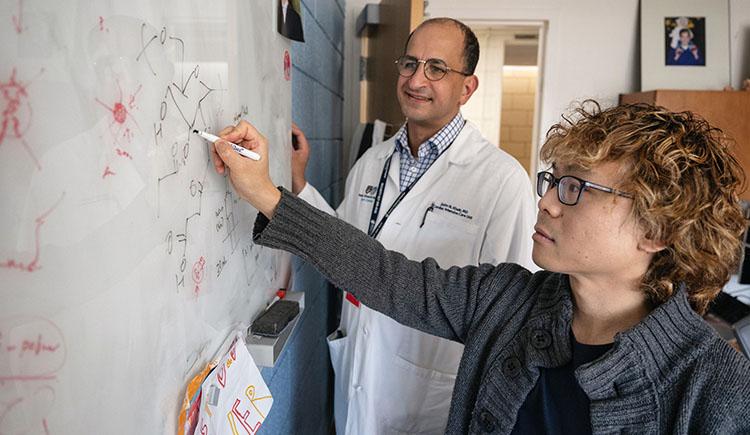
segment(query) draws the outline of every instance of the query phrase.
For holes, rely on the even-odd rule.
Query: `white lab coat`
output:
[[[467,123],[453,144],[427,171],[392,213],[377,238],[386,248],[398,251],[414,261],[433,256],[442,267],[486,263],[514,262],[533,268],[531,260],[532,235],[535,218],[534,197],[527,174],[515,159],[485,139],[474,125]],[[334,410],[337,433],[354,435],[363,434],[443,433],[446,426],[452,390],[464,345],[411,329],[363,305],[358,308],[345,298],[343,302],[340,330],[344,337],[329,339],[330,356],[335,373]],[[373,201],[385,162],[394,151],[395,144],[393,137],[367,151],[354,166],[347,179],[345,199],[335,212],[309,183],[298,196],[320,209],[336,215],[366,232],[372,209]],[[378,222],[399,194],[399,154],[395,153],[388,175]]]

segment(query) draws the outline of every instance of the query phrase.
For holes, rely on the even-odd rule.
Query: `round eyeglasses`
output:
[[[427,79],[431,81],[436,81],[440,80],[449,72],[454,72],[466,76],[472,75],[467,73],[453,69],[447,66],[445,62],[439,59],[417,59],[411,56],[404,55],[399,58],[395,62],[399,75],[406,77],[412,77],[416,72],[420,63],[424,63],[424,74]]]
[[[632,199],[633,195],[627,192],[604,186],[573,176],[568,175],[557,178],[551,173],[546,171],[542,171],[537,174],[537,193],[541,198],[551,189],[557,186],[557,193],[558,199],[563,205],[573,206],[577,204],[583,191],[587,189],[593,189]]]

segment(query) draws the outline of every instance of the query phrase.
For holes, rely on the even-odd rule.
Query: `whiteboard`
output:
[[[191,1],[187,0],[147,1],[3,0],[0,7],[0,105],[2,116],[0,142],[0,433],[174,433],[186,382],[216,354],[232,331],[247,325],[286,280],[283,254],[253,245],[250,235],[256,211],[236,196],[227,179],[214,173],[206,142],[189,132],[194,128],[215,131],[242,118],[251,119],[270,138],[272,178],[289,187],[291,81],[288,75],[290,42],[276,33],[276,2],[252,0]]]

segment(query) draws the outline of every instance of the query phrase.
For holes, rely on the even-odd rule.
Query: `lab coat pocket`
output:
[[[382,401],[383,411],[382,415],[387,416],[384,426],[388,428],[387,433],[392,434],[443,434],[447,424],[449,406],[456,375],[418,366],[395,355],[392,360],[392,370],[382,377],[381,381],[384,385],[383,391],[399,391],[399,396]]]
[[[341,330],[337,330],[330,334],[327,338],[331,362],[334,372],[334,414],[337,431],[344,433],[345,431],[348,408],[348,387],[349,387],[352,359],[348,344],[350,340],[350,336],[342,334]]]
[[[424,222],[419,231],[417,246],[420,252],[415,254],[412,258],[423,258],[428,256],[436,259],[441,266],[446,267],[457,265],[464,265],[472,263],[474,258],[478,258],[478,253],[481,242],[480,228],[468,218],[454,215],[446,211],[440,210],[427,211],[424,217]]]
[[[347,352],[349,337],[348,335],[342,335],[341,330],[337,330],[330,334],[327,338],[331,362],[334,372],[336,389],[346,393],[348,387],[351,364],[351,352]]]

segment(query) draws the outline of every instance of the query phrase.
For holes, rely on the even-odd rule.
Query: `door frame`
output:
[[[529,176],[533,186],[536,181],[536,172],[540,171],[539,164],[539,150],[541,147],[542,134],[540,131],[542,109],[541,111],[542,97],[544,91],[545,73],[545,66],[544,61],[545,57],[546,39],[549,24],[547,20],[481,20],[461,19],[464,23],[471,27],[476,27],[504,29],[515,27],[534,27],[539,31],[537,58],[538,75],[535,93],[535,103],[532,127],[530,170]]]

